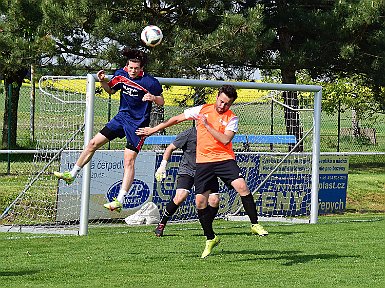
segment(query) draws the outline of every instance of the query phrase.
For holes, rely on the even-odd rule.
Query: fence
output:
[[[332,115],[322,114],[321,129],[321,152],[329,152],[344,153],[348,152],[351,154],[350,161],[354,163],[371,162],[385,162],[385,115],[378,113],[369,118],[361,120],[358,133],[352,126],[352,111],[348,111]],[[0,176],[8,175],[29,176],[30,167],[33,157],[32,151],[23,151],[26,150],[34,150],[34,141],[39,127],[34,127],[33,115],[31,107],[31,89],[30,85],[23,85],[20,91],[20,96],[18,106],[17,145],[21,152],[13,151],[7,153],[7,146],[0,151]],[[109,107],[100,107],[104,114],[98,117],[99,121],[95,123],[96,130],[102,128],[103,124],[107,122],[110,115],[114,115],[118,107],[107,106]],[[0,103],[4,103],[0,106],[0,115],[4,115],[5,99],[5,91],[6,87],[2,86],[0,90]],[[4,121],[9,121],[3,117],[0,123],[0,128],[3,134],[8,132],[3,130]],[[36,104],[39,105],[40,90],[35,90]]]

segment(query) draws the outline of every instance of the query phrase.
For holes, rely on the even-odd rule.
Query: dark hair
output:
[[[147,54],[142,51],[134,49],[130,49],[126,47],[126,48],[123,49],[122,54],[124,56],[127,58],[127,64],[129,60],[130,61],[135,62],[140,62],[140,67],[144,67],[146,65],[147,61]]]
[[[228,97],[234,101],[237,99],[238,95],[235,87],[231,85],[224,85],[219,88],[218,95],[222,93],[223,93]]]

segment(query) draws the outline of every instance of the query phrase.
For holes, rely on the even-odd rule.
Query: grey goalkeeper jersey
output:
[[[180,163],[179,167],[178,174],[185,174],[189,175],[193,177],[195,176],[196,162],[196,145],[197,139],[196,126],[186,130],[177,135],[177,136],[173,143],[176,148],[182,149],[183,153]]]

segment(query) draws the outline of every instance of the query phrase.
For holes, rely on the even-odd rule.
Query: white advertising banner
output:
[[[125,198],[123,205],[123,209],[121,213],[111,212],[104,208],[103,204],[107,203],[117,196],[121,186],[124,170],[124,151],[109,151],[103,150],[95,153],[90,163],[91,167],[90,199],[89,212],[89,219],[120,218],[133,214],[144,204],[152,200],[152,193],[154,182],[155,164],[156,156],[156,152],[140,152],[137,157],[135,167],[135,178],[132,186]],[[82,184],[82,173],[80,173],[72,185],[60,185],[58,190],[57,209],[57,221],[69,221],[79,219]],[[69,151],[64,151],[61,156],[61,164],[60,171],[71,170],[80,154]]]

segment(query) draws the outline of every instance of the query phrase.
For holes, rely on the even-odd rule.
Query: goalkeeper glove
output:
[[[162,160],[161,164],[160,165],[155,174],[155,177],[158,182],[159,182],[166,178],[166,168],[167,162],[166,160]]]

